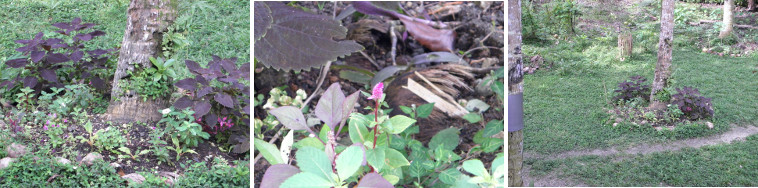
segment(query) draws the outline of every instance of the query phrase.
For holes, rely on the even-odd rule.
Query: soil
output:
[[[503,48],[504,44],[504,7],[503,2],[492,2],[488,9],[483,9],[478,3],[468,2],[462,2],[459,6],[453,2],[399,2],[408,15],[422,15],[421,11],[433,12],[447,6],[458,6],[461,10],[455,14],[446,14],[444,10],[430,16],[431,20],[459,24],[454,28],[457,34],[455,49],[463,52],[470,51],[468,56],[462,57],[467,62],[475,62],[487,58],[494,58],[500,60],[494,66],[504,66],[504,60]],[[367,58],[357,52],[333,62],[324,82],[321,86],[322,91],[333,83],[340,83],[343,93],[350,94],[357,91],[369,91],[368,86],[339,77],[340,69],[334,66],[351,66],[377,72],[383,67],[392,66],[390,34],[376,30],[371,30],[363,40],[354,39],[366,48],[364,52],[370,57],[374,59],[377,65],[373,65]],[[471,148],[475,146],[473,139],[476,132],[483,128],[489,120],[503,119],[503,103],[497,99],[496,95],[482,96],[478,95],[474,92],[462,92],[458,99],[479,99],[492,106],[483,115],[483,120],[472,125],[462,118],[444,117],[437,119],[419,119],[417,123],[424,134],[414,135],[421,143],[427,143],[436,132],[452,126],[459,128],[461,141],[459,147],[453,152],[460,153],[468,153]],[[319,76],[321,71],[317,69],[305,70],[298,73],[278,71],[268,68],[259,67],[255,69],[255,95],[262,94],[267,97],[269,92],[273,87],[288,86],[285,90],[290,97],[294,97],[297,89],[304,89],[310,97],[317,86]],[[408,40],[397,40],[396,59],[397,65],[407,65],[414,55],[430,52],[409,36]],[[296,2],[295,4],[309,9],[314,13],[332,16],[335,4],[331,2],[323,3],[323,8],[319,9],[318,2]],[[258,187],[265,171],[270,165],[263,158],[256,162],[254,169],[254,186]],[[487,167],[500,151],[484,154],[474,153],[466,154],[465,158],[480,158]],[[362,17],[363,20],[370,20],[375,24],[389,27],[389,19],[385,17],[374,16]],[[342,24],[348,28],[348,38],[357,21],[361,20],[348,17],[342,20]],[[268,113],[261,106],[255,107],[255,118],[264,119]],[[263,133],[264,140],[268,141],[272,139],[281,125]],[[350,2],[336,2],[337,15],[348,6]],[[358,100],[359,106],[374,106],[373,102],[366,100]],[[316,106],[319,96],[315,96],[308,104],[312,110]],[[484,63],[463,63],[473,67],[482,67]],[[367,109],[356,108],[357,113],[370,113]],[[296,135],[294,140],[299,140],[307,135]],[[433,68],[435,64],[418,66]],[[277,139],[274,144],[279,145],[282,139]],[[294,162],[294,154],[289,159]],[[395,75],[402,75],[402,71]],[[395,78],[391,78],[385,81],[390,81]],[[265,126],[262,130],[268,130]],[[259,154],[255,151],[255,157]]]
[[[185,170],[176,160],[176,156],[173,151],[169,151],[169,160],[176,164],[172,166],[164,162],[159,164],[158,159],[150,154],[138,156],[136,161],[130,158],[118,159],[118,154],[105,150],[101,151],[85,142],[83,143],[71,137],[82,136],[89,139],[89,134],[83,126],[71,123],[68,128],[62,136],[69,138],[65,144],[52,149],[50,155],[53,157],[62,157],[79,161],[90,152],[95,152],[101,154],[104,160],[110,163],[118,163],[125,174],[140,172],[152,172],[161,171],[172,172],[180,174]],[[135,123],[117,125],[113,125],[103,119],[101,115],[88,115],[93,127],[93,133],[108,127],[114,127],[118,126],[119,130],[127,133],[124,137],[126,141],[123,146],[129,148],[133,154],[143,150],[149,150],[152,145],[149,141],[151,128],[150,127],[157,124],[157,122],[148,122],[143,125]],[[213,136],[209,140],[199,143],[197,147],[193,148],[198,154],[187,153],[183,154],[180,161],[185,161],[189,159],[194,162],[206,162],[207,167],[213,166],[212,160],[218,156],[230,162],[238,160],[246,160],[245,154],[239,154],[222,152],[218,146],[224,144],[218,144]],[[44,138],[48,137],[39,128],[36,130],[32,129],[24,130],[29,134],[29,138]],[[42,142],[39,144],[46,144],[47,139],[30,140],[34,142]]]

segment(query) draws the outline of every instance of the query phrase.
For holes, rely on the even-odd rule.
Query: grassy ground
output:
[[[619,82],[626,80],[629,76],[640,75],[652,81],[656,60],[658,23],[654,21],[640,21],[642,12],[660,13],[660,8],[635,12],[633,8],[644,8],[653,4],[640,5],[636,4],[630,8],[637,25],[632,33],[635,41],[634,56],[623,62],[616,59],[616,38],[611,29],[598,27],[578,32],[575,36],[564,40],[552,38],[538,40],[528,39],[524,42],[523,51],[526,56],[540,55],[554,65],[548,70],[545,64],[534,74],[524,76],[525,112],[524,151],[547,155],[570,151],[615,147],[623,148],[644,143],[666,143],[672,140],[652,129],[644,129],[636,131],[620,130],[607,126],[609,103]],[[756,136],[751,136],[747,141],[731,144],[644,155],[599,157],[590,156],[553,160],[526,159],[526,164],[531,166],[531,175],[541,176],[555,170],[563,178],[576,178],[591,186],[755,186],[756,169]],[[701,53],[699,45],[725,46],[731,43],[755,40],[753,35],[747,35],[732,41],[712,39],[710,32],[718,33],[718,29],[709,28],[687,29],[684,23],[688,21],[713,17],[715,11],[693,4],[677,3],[677,24],[674,39],[672,87],[688,86],[698,88],[701,94],[712,99],[715,115],[710,121],[716,125],[714,129],[703,129],[696,133],[680,132],[676,139],[711,135],[725,132],[733,126],[758,125],[758,85],[758,57],[755,53],[741,57],[721,57],[713,54]],[[588,23],[605,22],[599,18],[608,17],[608,11],[600,11],[584,7],[582,19],[593,19]],[[613,14],[632,18],[627,13]],[[737,31],[742,35],[748,31]]]
[[[58,30],[50,24],[59,22],[70,21],[77,17],[81,17],[83,22],[98,24],[93,28],[105,31],[105,36],[98,37],[88,44],[94,44],[93,47],[105,47],[110,48],[120,46],[126,26],[126,10],[130,1],[121,0],[47,1],[28,1],[0,0],[3,7],[0,13],[0,60],[5,61],[10,56],[17,53],[15,49],[23,46],[14,42],[16,40],[30,40],[37,32],[50,32]],[[187,37],[189,43],[186,47],[176,50],[171,57],[182,62],[186,59],[194,60],[203,65],[211,59],[211,55],[217,55],[223,58],[235,57],[239,58],[238,63],[249,62],[250,50],[249,45],[249,2],[243,1],[188,1],[180,4],[180,19],[182,15],[192,19],[184,21],[177,21],[177,31]],[[189,72],[185,72],[180,76],[187,76]]]

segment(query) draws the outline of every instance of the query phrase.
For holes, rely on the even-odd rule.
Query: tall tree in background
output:
[[[522,28],[521,23],[521,0],[508,0],[508,53],[509,81],[508,85],[509,93],[509,114],[514,114],[513,111],[523,112],[523,106],[521,106],[521,97],[513,97],[517,100],[511,100],[512,96],[521,96],[523,93],[523,67],[521,47],[522,37],[521,32]],[[523,127],[522,114],[518,114],[522,117],[513,117],[509,115],[508,150],[508,170],[509,186],[523,186],[522,174],[523,158],[523,134],[522,129],[511,131],[511,127],[519,123],[518,127]],[[514,104],[516,111],[510,107]],[[518,121],[511,121],[516,118]]]
[[[132,0],[129,5],[127,12],[127,24],[120,50],[117,66],[112,85],[111,100],[108,110],[108,120],[117,122],[146,121],[155,121],[161,119],[161,114],[157,111],[168,106],[166,100],[160,99],[143,101],[136,93],[130,92],[125,93],[119,86],[120,80],[127,76],[127,71],[135,70],[135,68],[147,67],[153,66],[148,57],[155,57],[159,54],[160,50],[163,32],[166,32],[169,25],[173,23],[176,17],[175,8],[177,3],[170,0]],[[143,65],[140,67],[136,67],[136,65]]]
[[[673,12],[674,14],[675,4],[676,0],[662,0],[662,13],[660,21],[661,25],[660,37],[659,38],[657,60],[654,79],[652,85],[652,89],[650,97],[651,101],[650,105],[651,109],[661,109],[666,108],[664,104],[656,99],[655,94],[667,86],[668,80],[671,74],[672,52],[674,17]]]
[[[734,0],[724,0],[723,11],[723,20],[722,29],[720,33],[719,34],[718,38],[722,38],[726,37],[730,35],[733,29],[734,21],[733,10],[734,12]]]

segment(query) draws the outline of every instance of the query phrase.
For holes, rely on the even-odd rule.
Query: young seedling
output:
[[[168,146],[167,148],[176,152],[176,160],[179,161],[180,157],[185,153],[190,153],[197,154],[194,150],[184,147],[184,148],[179,144],[179,140],[175,137],[172,137],[172,144],[173,142],[174,146]]]
[[[137,161],[141,161],[136,157],[138,157],[141,155],[142,155],[146,154],[150,152],[150,150],[144,150],[137,152],[134,153],[136,154],[132,154],[130,149],[126,147],[120,147],[118,150],[123,152],[127,155],[119,155],[118,157],[122,159],[125,158],[132,158],[130,159]]]
[[[89,135],[88,134],[88,139],[86,139],[82,136],[77,136],[74,138],[80,140],[81,143],[87,143],[92,147],[97,139],[97,135],[95,134],[93,134],[93,128],[92,123],[88,121],[83,127],[85,128],[85,130]]]

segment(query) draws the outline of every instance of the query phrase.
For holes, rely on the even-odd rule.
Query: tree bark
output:
[[[127,71],[133,71],[138,64],[144,67],[152,66],[149,57],[155,57],[159,55],[163,32],[167,31],[168,26],[172,24],[176,17],[175,6],[171,0],[132,0],[127,11],[127,24],[123,39],[113,83],[112,84],[111,101],[108,110],[107,119],[114,122],[149,121],[156,121],[160,119],[161,115],[158,110],[167,106],[167,102],[163,99],[150,100],[144,101],[137,94],[132,91],[125,93],[119,86],[120,80],[127,76]]]
[[[721,31],[719,34],[718,38],[722,38],[726,37],[730,35],[733,29],[734,21],[733,11],[734,9],[734,0],[724,0],[723,11],[723,26]]]
[[[632,32],[623,32],[618,35],[618,39],[617,46],[619,51],[619,55],[618,56],[620,60],[621,61],[625,61],[625,59],[631,56],[633,52],[633,37],[631,33]]]
[[[518,95],[523,93],[523,56],[521,50],[522,35],[521,16],[521,0],[508,0],[508,53],[509,81],[508,85],[509,95]],[[508,182],[509,186],[523,186],[522,174],[523,158],[523,130],[519,130],[512,132],[508,131]]]
[[[748,11],[752,11],[755,10],[755,0],[748,0],[748,8],[747,6]]]
[[[650,108],[655,109],[665,108],[661,101],[658,101],[655,96],[656,93],[662,90],[667,86],[669,78],[671,74],[672,52],[673,33],[674,19],[673,15],[676,0],[663,0],[662,3],[661,28],[658,46],[657,62],[656,66],[654,79],[652,85],[652,89],[650,97],[651,101]]]

